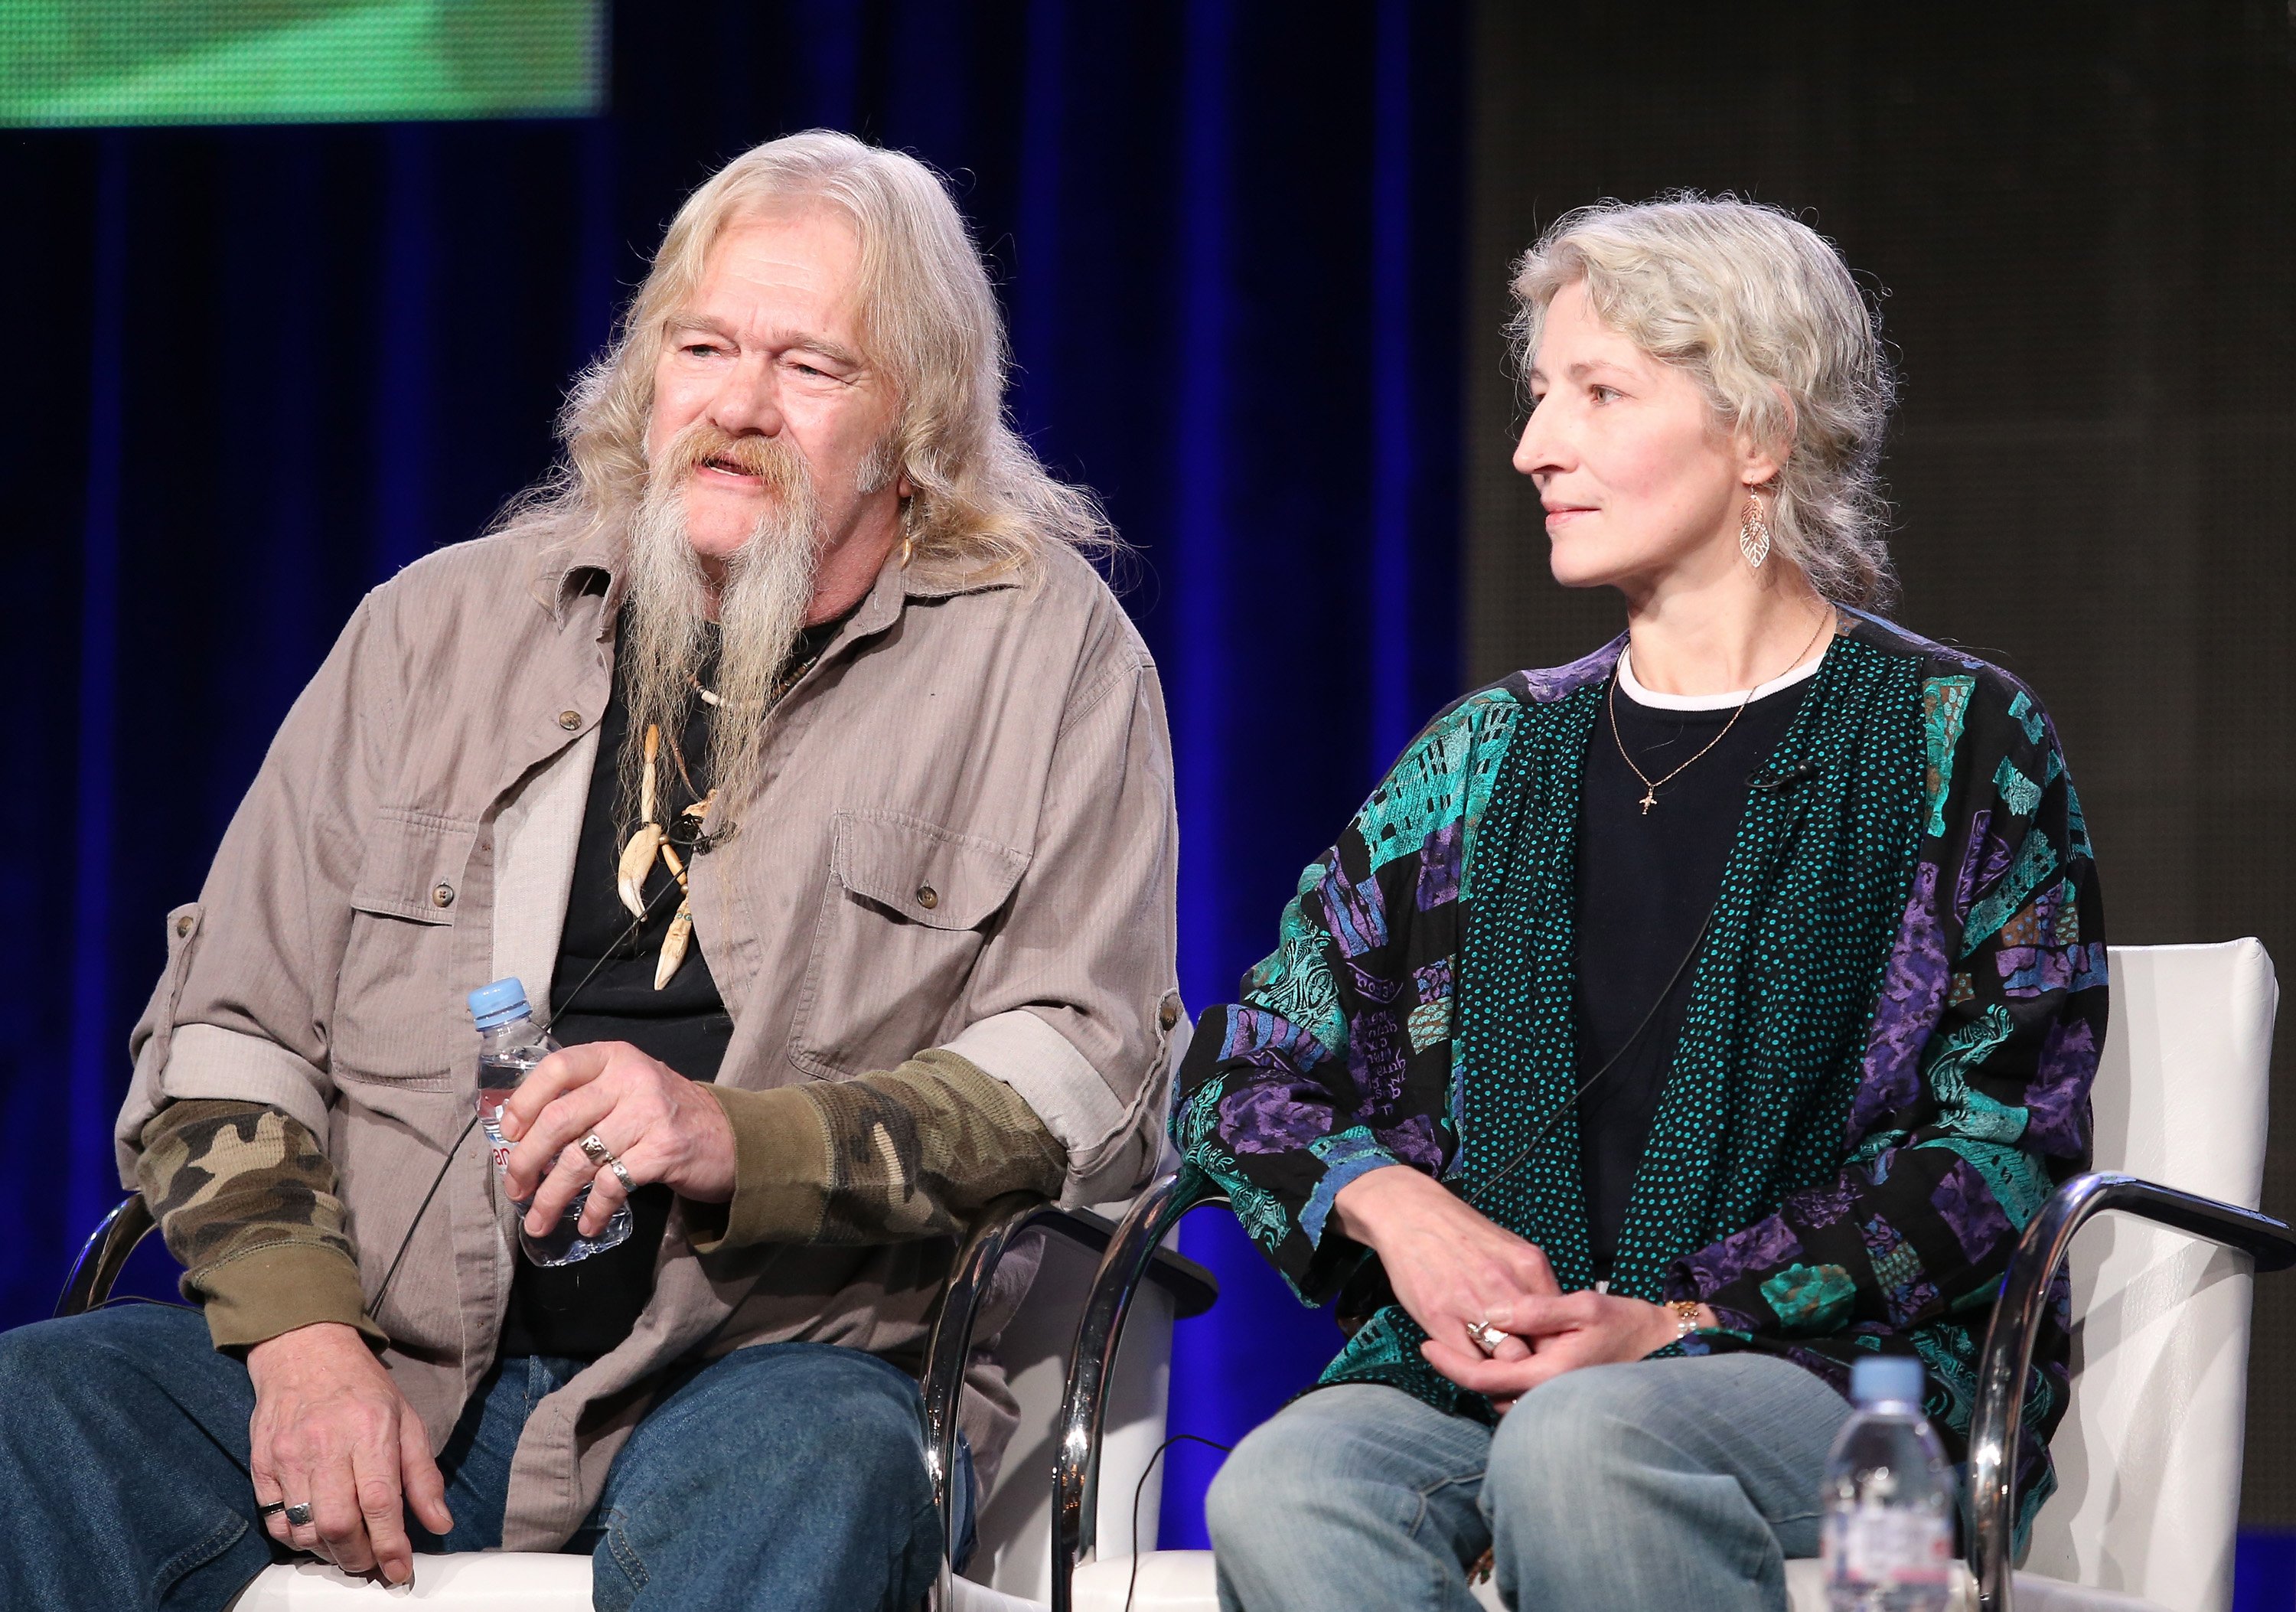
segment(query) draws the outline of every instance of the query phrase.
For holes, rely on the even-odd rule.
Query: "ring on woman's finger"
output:
[[[1487,1355],[1495,1354],[1509,1336],[1486,1320],[1470,1325],[1466,1329],[1469,1336]]]

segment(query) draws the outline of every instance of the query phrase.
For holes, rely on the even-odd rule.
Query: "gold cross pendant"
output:
[[[1654,794],[1654,789],[1646,786],[1646,793],[1640,802],[1642,815],[1646,815],[1657,802]]]

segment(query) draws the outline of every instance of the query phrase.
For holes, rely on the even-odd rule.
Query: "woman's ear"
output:
[[[1741,462],[1741,481],[1748,489],[1760,488],[1776,481],[1790,456],[1796,432],[1796,411],[1792,399],[1782,387],[1776,389],[1777,417],[1772,428],[1759,438],[1742,425],[1737,434],[1737,448]]]

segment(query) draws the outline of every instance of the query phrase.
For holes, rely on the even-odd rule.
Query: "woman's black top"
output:
[[[691,1080],[714,1081],[734,1030],[697,934],[691,937],[681,966],[660,991],[653,988],[657,959],[679,902],[673,877],[658,857],[643,891],[648,917],[637,926],[618,896],[619,760],[629,726],[627,695],[619,662],[611,702],[603,715],[552,988],[552,1032],[562,1047],[603,1040],[625,1040]],[[607,1353],[625,1339],[651,1295],[655,1264],[673,1195],[666,1185],[643,1185],[632,1197],[633,1233],[619,1246],[568,1266],[543,1268],[519,1255],[498,1353],[592,1359]],[[673,824],[685,807],[707,793],[708,708],[697,696],[690,700],[674,748],[666,734],[656,762],[659,821]],[[841,619],[807,629],[792,654],[800,665],[816,658],[843,622]],[[716,660],[713,647],[700,674],[707,684]]]
[[[1608,1279],[1634,1183],[1679,1040],[1694,967],[1683,966],[1714,906],[1746,802],[1749,781],[1777,747],[1810,684],[1806,679],[1749,703],[1732,726],[1736,703],[1718,710],[1679,711],[1642,704],[1621,687],[1611,691],[1610,712],[1598,717],[1586,752],[1577,876],[1578,1016],[1580,1080],[1616,1060],[1579,1098],[1578,1107],[1589,1242],[1596,1278]],[[1714,748],[1657,791],[1655,806],[1642,810],[1645,786],[1620,755],[1620,742],[1649,778],[1664,778],[1727,727]]]

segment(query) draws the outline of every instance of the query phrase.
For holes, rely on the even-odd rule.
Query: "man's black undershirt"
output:
[[[619,759],[628,728],[627,695],[618,660],[611,702],[603,717],[552,989],[552,1032],[562,1046],[607,1040],[627,1041],[690,1080],[714,1081],[734,1030],[697,934],[691,938],[682,966],[660,991],[652,985],[662,942],[679,904],[672,876],[658,857],[644,889],[649,917],[638,929],[617,894]],[[607,1353],[626,1338],[651,1295],[655,1264],[673,1195],[666,1185],[642,1186],[632,1197],[633,1231],[621,1245],[570,1265],[544,1269],[519,1254],[498,1353],[592,1359]],[[656,762],[660,819],[667,824],[707,789],[708,709],[697,696],[689,701],[674,753],[666,735]],[[801,661],[816,657],[842,623],[841,619],[807,629],[793,654]],[[701,676],[707,682],[715,662],[713,643]]]
[[[1810,683],[1808,679],[1751,703],[1714,748],[1657,792],[1657,805],[1643,812],[1644,785],[1622,759],[1608,712],[1598,716],[1586,753],[1577,877],[1577,1013],[1582,1082],[1625,1047],[1616,1064],[1578,1101],[1582,1174],[1595,1275],[1609,1278],[1634,1182],[1677,1047],[1695,967],[1684,969],[1643,1033],[1626,1047],[1697,939],[1717,897],[1747,799],[1749,776],[1760,770],[1782,740]],[[1641,705],[1620,689],[1611,702],[1620,738],[1648,777],[1660,778],[1696,753],[1729,723],[1736,707],[1685,712]]]

